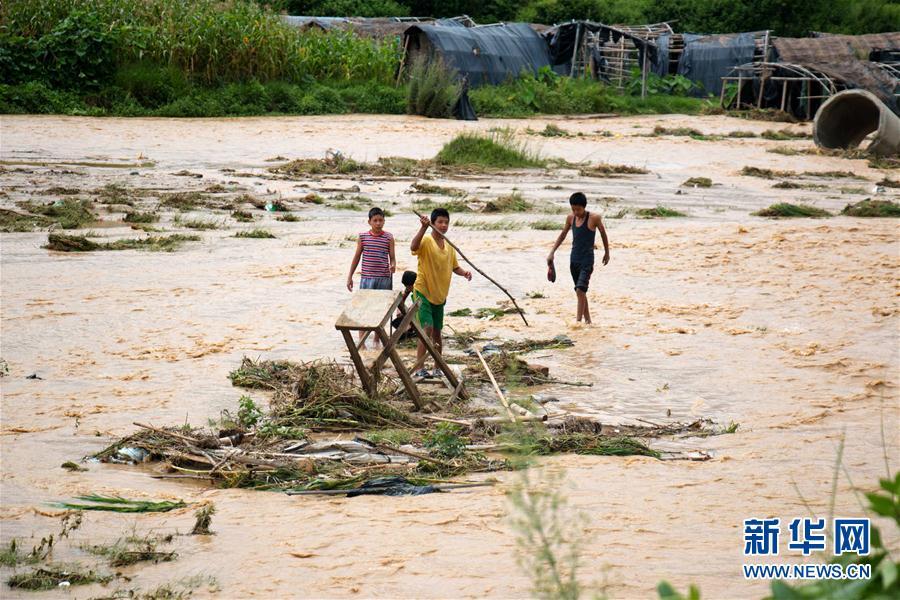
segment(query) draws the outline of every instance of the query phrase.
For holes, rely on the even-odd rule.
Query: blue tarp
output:
[[[755,32],[723,35],[707,35],[683,34],[684,50],[678,64],[678,73],[693,81],[698,82],[703,86],[701,96],[710,93],[718,95],[722,88],[722,78],[730,73],[733,67],[753,61],[755,49]]]
[[[413,45],[420,43],[419,36],[425,36],[446,66],[459,72],[460,77],[466,76],[471,86],[487,84],[500,84],[508,79],[517,77],[523,72],[536,73],[540,68],[551,65],[547,44],[531,27],[523,23],[506,24],[478,27],[466,27],[422,25],[413,25],[404,33]],[[415,45],[412,50],[419,49]]]

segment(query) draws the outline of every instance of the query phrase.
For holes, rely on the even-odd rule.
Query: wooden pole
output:
[[[645,99],[647,95],[648,61],[648,48],[646,42],[643,49],[642,72],[642,80],[641,95],[642,99]]]
[[[472,346],[486,371],[495,390],[500,399],[501,402],[506,411],[510,421],[516,423],[516,417],[511,408],[507,400],[500,389],[491,370],[487,364],[481,353],[476,346]]]
[[[463,260],[479,273],[501,290],[512,302],[526,325],[530,326],[521,309],[511,294],[502,286],[478,267],[470,260],[465,255],[457,246],[439,231],[433,227],[429,219],[429,226],[457,252]],[[421,218],[423,215],[413,209],[414,214]]]

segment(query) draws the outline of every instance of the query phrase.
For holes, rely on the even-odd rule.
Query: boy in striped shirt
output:
[[[356,251],[352,261],[346,284],[349,291],[353,292],[353,277],[361,261],[361,270],[360,289],[392,290],[392,275],[396,269],[395,248],[393,235],[384,230],[385,218],[384,212],[380,207],[371,208],[368,214],[368,222],[371,230],[359,234]],[[377,338],[375,344],[379,345]]]

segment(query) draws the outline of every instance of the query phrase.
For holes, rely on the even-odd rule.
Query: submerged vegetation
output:
[[[173,234],[166,236],[153,236],[137,239],[132,238],[116,240],[112,242],[101,243],[92,241],[85,236],[80,236],[50,233],[48,237],[48,242],[44,247],[50,250],[64,252],[80,252],[126,250],[133,249],[142,250],[171,252],[176,250],[188,241],[199,241],[201,237],[194,235]]]
[[[855,217],[900,217],[900,204],[892,201],[867,199],[856,203],[846,205],[840,214]]]
[[[434,159],[437,164],[448,166],[472,166],[495,169],[514,168],[538,168],[547,166],[548,161],[522,143],[515,140],[509,131],[495,131],[488,134],[472,133],[465,132],[456,136],[441,149]]]
[[[753,213],[754,216],[782,218],[790,218],[809,217],[816,218],[833,216],[829,212],[823,209],[803,204],[777,203]]]

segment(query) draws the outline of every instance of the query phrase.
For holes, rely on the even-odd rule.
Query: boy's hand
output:
[[[347,279],[346,286],[348,290],[348,291],[352,292],[353,290],[353,281],[352,277]]]
[[[422,215],[420,218],[421,229],[427,229],[427,227],[431,225],[431,223],[430,218],[426,215]]]
[[[610,257],[609,253],[607,252],[603,255],[602,263],[604,266],[608,264]]]
[[[464,277],[469,281],[473,280],[472,279],[472,275],[471,271],[464,271],[463,276]]]

